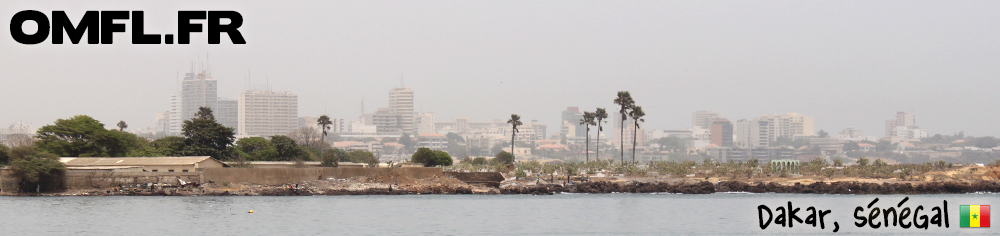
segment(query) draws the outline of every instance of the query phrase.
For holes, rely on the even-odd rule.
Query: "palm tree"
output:
[[[123,132],[124,129],[128,127],[128,126],[125,121],[121,120],[123,121],[118,122],[117,125],[119,127],[119,131],[122,132]]]
[[[635,106],[630,113],[630,114],[633,119],[635,128],[633,133],[633,137],[632,162],[635,163],[636,144],[637,134],[639,131],[640,126],[639,124],[640,122],[644,122],[643,116],[645,116],[644,112],[641,108],[641,106]]]
[[[597,108],[597,110],[593,113],[594,117],[595,120],[596,118],[596,123],[598,127],[597,140],[596,144],[597,146],[596,148],[595,159],[599,161],[599,157],[600,143],[599,139],[600,133],[602,130],[601,122],[607,122],[602,120],[608,118],[608,114],[604,108]]]
[[[595,114],[590,112],[584,112],[583,117],[580,121],[580,124],[586,126],[586,133],[587,131],[586,140],[586,148],[585,152],[586,156],[586,162],[589,162],[589,126],[594,125],[596,125],[595,120]]]
[[[324,155],[324,146],[326,146],[325,139],[327,135],[330,128],[329,126],[332,125],[332,121],[330,119],[327,115],[322,115],[317,119],[317,123],[321,128],[321,134],[320,153],[320,157],[318,157],[322,160],[325,156]]]
[[[620,105],[620,109],[619,113],[622,119],[620,130],[621,132],[620,136],[621,152],[621,160],[624,165],[624,125],[627,118],[629,114],[630,109],[634,106],[634,101],[628,91],[618,91],[617,97],[614,101],[614,103]]]
[[[514,148],[515,136],[518,131],[517,127],[524,124],[520,121],[520,116],[516,114],[512,114],[510,119],[506,122],[512,125],[512,129],[511,150],[511,156],[514,157]],[[512,157],[512,162],[514,161]]]

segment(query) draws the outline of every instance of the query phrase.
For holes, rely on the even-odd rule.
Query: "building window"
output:
[[[159,172],[157,171],[159,170],[156,169],[152,170],[152,172]]]
[[[174,172],[174,170],[173,169],[169,169],[168,172]]]
[[[184,170],[181,171],[183,172],[189,172],[189,170],[188,169],[184,169]]]

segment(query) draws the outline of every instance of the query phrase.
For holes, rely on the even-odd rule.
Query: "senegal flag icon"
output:
[[[990,205],[961,205],[960,208],[961,218],[960,227],[990,227]]]

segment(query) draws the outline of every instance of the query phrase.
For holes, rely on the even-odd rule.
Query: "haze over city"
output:
[[[614,93],[626,89],[645,110],[647,129],[678,129],[690,127],[692,112],[710,109],[731,120],[794,112],[814,117],[816,129],[834,133],[851,126],[880,137],[886,121],[902,110],[918,116],[916,124],[934,134],[1000,135],[1000,127],[993,125],[1000,102],[995,97],[1000,58],[1000,32],[986,26],[1000,21],[995,2],[705,2],[662,1],[652,2],[555,2],[372,2],[223,2],[89,3],[73,1],[32,1],[0,5],[0,17],[25,9],[42,11],[63,10],[76,22],[85,10],[120,9],[145,10],[147,32],[175,32],[177,9],[211,9],[217,5],[243,13],[245,45],[174,45],[18,44],[8,37],[0,37],[0,78],[7,89],[0,95],[0,125],[23,121],[37,127],[79,114],[90,115],[110,126],[123,119],[136,129],[154,125],[154,113],[166,111],[179,83],[194,61],[199,67],[207,66],[218,83],[219,97],[235,98],[252,84],[268,84],[276,91],[288,91],[298,95],[299,116],[325,115],[350,121],[360,115],[362,97],[368,113],[388,104],[386,92],[402,83],[414,90],[416,112],[433,112],[436,120],[449,120],[453,116],[468,116],[473,120],[505,119],[513,112],[548,125],[550,134],[558,131],[560,112],[573,105],[591,112],[596,106],[614,110]],[[118,40],[129,41],[129,32],[116,34]],[[194,35],[193,42],[204,42],[204,35]],[[0,32],[10,32],[7,24],[1,25]]]

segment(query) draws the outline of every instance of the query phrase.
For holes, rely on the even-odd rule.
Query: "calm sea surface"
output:
[[[567,234],[580,235],[653,235],[676,234],[726,235],[731,234],[771,235],[832,234],[832,222],[837,221],[840,227],[838,234],[951,234],[998,235],[997,227],[973,229],[959,227],[959,205],[1000,205],[999,194],[914,195],[902,206],[916,208],[919,204],[927,208],[920,214],[930,214],[930,208],[941,205],[947,199],[951,228],[905,229],[897,227],[875,229],[855,227],[853,213],[856,206],[866,207],[877,196],[880,200],[874,205],[880,207],[895,207],[906,195],[830,195],[718,193],[706,195],[656,194],[560,194],[548,196],[514,195],[429,195],[395,196],[221,197],[0,197],[0,231],[4,235],[256,235],[503,235],[524,234],[547,235]],[[759,228],[757,206],[763,204],[773,208],[787,205],[790,200],[795,208],[802,207],[798,217],[805,219],[805,209],[810,206],[833,211],[826,218],[826,229],[796,223],[791,229],[773,225],[764,230]]]

